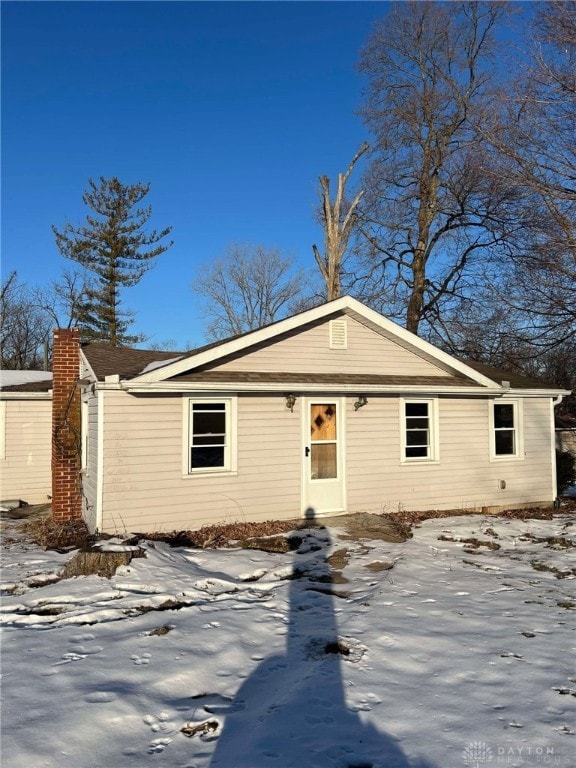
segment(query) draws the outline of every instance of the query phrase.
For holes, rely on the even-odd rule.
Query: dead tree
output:
[[[315,259],[326,284],[326,299],[331,300],[339,297],[341,289],[341,267],[348,243],[357,219],[357,208],[364,193],[362,189],[348,206],[345,197],[345,189],[349,178],[358,160],[369,148],[369,143],[364,143],[353,158],[344,174],[338,174],[338,181],[336,197],[332,203],[330,192],[330,178],[324,175],[319,177],[322,206],[321,211],[321,217],[324,228],[325,242],[324,255],[320,253],[316,243],[312,247]]]

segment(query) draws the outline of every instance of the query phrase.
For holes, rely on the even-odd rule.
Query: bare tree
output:
[[[350,204],[345,199],[346,185],[353,170],[360,157],[368,151],[369,147],[368,143],[364,143],[353,158],[344,174],[338,174],[338,179],[336,196],[333,202],[331,198],[329,177],[324,175],[319,176],[321,204],[321,219],[324,229],[324,255],[321,254],[316,244],[312,246],[315,259],[325,282],[326,290],[326,299],[331,300],[339,297],[341,292],[341,273],[344,257],[357,220],[357,209],[363,195],[363,191],[358,192]]]
[[[510,183],[523,190],[525,205],[521,215],[524,225],[514,240],[513,257],[513,290],[502,296],[503,300],[524,314],[524,338],[543,349],[556,345],[576,334],[576,132],[576,2],[550,2],[539,4],[533,31],[532,61],[502,98],[504,109],[489,125],[485,136],[504,158],[498,173],[506,175]]]
[[[508,10],[503,2],[469,2],[447,3],[394,3],[364,47],[359,68],[368,78],[367,96],[363,110],[364,121],[375,137],[375,149],[363,185],[366,190],[361,228],[365,243],[365,260],[380,270],[371,269],[371,280],[379,278],[387,311],[417,334],[422,320],[435,324],[447,304],[458,301],[475,287],[474,269],[486,252],[503,247],[510,229],[518,225],[511,214],[515,194],[502,179],[487,171],[494,161],[483,149],[477,127],[486,117],[494,87],[494,32]]]
[[[31,295],[35,304],[49,317],[54,328],[68,328],[82,324],[82,315],[84,303],[89,292],[88,276],[78,270],[65,270],[59,280],[52,282],[48,288],[38,287],[31,290]]]
[[[292,260],[286,257],[277,249],[267,249],[260,245],[256,246],[232,244],[222,258],[211,263],[202,265],[192,286],[193,291],[202,299],[208,338],[215,340],[253,330],[280,319],[295,310],[298,300],[302,298],[305,283],[303,273],[293,270]]]
[[[44,346],[49,339],[51,328],[50,319],[35,302],[33,294],[27,286],[19,282],[15,270],[8,277],[2,286],[0,292],[0,364],[3,369],[42,369],[44,362]]]

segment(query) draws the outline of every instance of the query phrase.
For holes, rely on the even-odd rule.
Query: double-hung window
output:
[[[187,452],[188,456],[187,473],[192,474],[197,473],[230,471],[232,467],[233,454],[232,449],[232,398],[200,399],[189,400],[189,426]]]
[[[505,402],[492,402],[490,414],[491,428],[491,455],[493,459],[519,457],[521,453],[520,406],[519,401],[509,401]]]
[[[438,459],[437,430],[437,404],[435,399],[419,400],[401,400],[402,434],[402,460],[406,462],[417,461],[433,461]]]

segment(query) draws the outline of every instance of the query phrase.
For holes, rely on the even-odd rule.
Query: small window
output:
[[[491,405],[491,428],[492,438],[491,453],[493,458],[504,458],[517,457],[521,455],[521,448],[520,443],[521,439],[519,419],[519,405],[518,401],[510,401],[506,402],[493,402]]]
[[[221,400],[190,400],[189,417],[188,473],[227,471],[231,469],[232,462],[231,439],[231,424],[232,402],[230,398]]]
[[[437,431],[436,420],[436,400],[428,400],[408,401],[404,400],[402,407],[403,431],[402,438],[402,461],[429,461],[436,460],[437,454],[436,435]]]

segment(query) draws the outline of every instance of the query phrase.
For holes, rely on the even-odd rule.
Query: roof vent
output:
[[[347,323],[345,319],[331,320],[329,324],[330,330],[330,349],[347,349]]]

